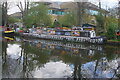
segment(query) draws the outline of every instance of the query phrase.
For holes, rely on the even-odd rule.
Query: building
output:
[[[107,10],[102,9],[97,6],[97,5],[94,4],[89,2],[85,2],[83,3],[85,5],[78,7],[78,5],[77,2],[65,2],[60,5],[61,8],[67,8],[67,10],[66,10],[67,12],[73,12],[77,14],[78,12],[76,11],[81,10],[79,8],[82,7],[84,10],[86,12],[84,14],[82,14],[82,16],[84,16],[84,23],[90,23],[90,24],[94,24],[95,25],[96,24],[96,18],[95,18],[95,15],[97,15],[101,11],[101,12],[108,13],[108,11]],[[86,19],[85,19],[86,16]],[[81,14],[80,15],[81,15]]]
[[[44,2],[44,5],[47,5],[49,10],[48,11],[48,15],[50,15],[53,21],[53,22],[58,20],[59,17],[64,16],[68,11],[68,13],[73,11],[76,12],[77,12],[78,8],[77,3],[75,2]],[[91,23],[96,24],[96,20],[94,15],[97,15],[99,12],[100,11],[102,10],[102,12],[109,12],[103,9],[101,9],[97,6],[96,5],[89,2],[85,2],[84,5],[87,15],[86,18],[88,19],[84,19],[84,23]],[[15,17],[17,19],[21,20],[22,19],[22,15],[21,12],[18,12],[10,15],[11,17]]]
[[[14,18],[20,21],[22,20],[22,13],[21,12],[17,12],[15,13],[14,13],[10,15],[9,16]],[[23,27],[23,23],[19,22],[17,22],[13,24],[20,26],[18,27]],[[12,25],[12,24],[11,23],[11,25]]]
[[[11,14],[10,17],[13,17],[20,20],[22,19],[22,13],[21,12],[18,12]]]
[[[50,2],[52,3],[47,3],[49,10],[48,11],[48,15],[51,15],[53,22],[57,20],[59,20],[57,19],[61,16],[64,16],[65,12],[66,9],[67,11],[67,8],[61,8],[60,4],[61,6],[61,3],[57,2]]]

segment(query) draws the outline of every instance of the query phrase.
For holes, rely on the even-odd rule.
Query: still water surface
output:
[[[120,64],[120,48],[119,46],[101,45],[82,44],[78,43],[66,43],[55,41],[44,40],[32,39],[31,40],[27,39],[23,39],[17,38],[15,36],[14,40],[7,38],[7,41],[4,37],[2,45],[3,48],[2,51],[2,63],[3,69],[2,74],[3,78],[115,78],[119,77],[120,72],[119,68]]]

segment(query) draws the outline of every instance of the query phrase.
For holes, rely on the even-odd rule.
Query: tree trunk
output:
[[[3,2],[2,7],[2,26],[4,26],[8,25],[8,17],[7,12],[8,12],[7,8],[8,6],[8,2]]]
[[[22,17],[23,25],[25,25],[24,20],[25,20],[25,16],[28,11],[30,3],[29,0],[24,0],[24,9],[22,3],[23,2],[19,2],[19,4],[17,5],[20,10],[22,14]]]
[[[84,24],[84,20],[85,8],[85,2],[77,2],[78,9],[77,10],[77,16],[78,14],[77,19],[78,17],[77,22],[77,26],[82,26],[83,22]]]

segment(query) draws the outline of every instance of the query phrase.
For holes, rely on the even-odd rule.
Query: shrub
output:
[[[108,29],[106,35],[108,39],[115,39],[116,37],[115,32],[116,28],[116,24],[114,23],[109,23]]]

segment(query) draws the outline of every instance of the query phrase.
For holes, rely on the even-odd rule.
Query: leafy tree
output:
[[[24,0],[23,4],[20,0],[20,2],[18,2],[17,6],[21,12],[22,14],[22,19],[24,25],[25,23],[24,24],[25,18],[25,16],[27,13],[29,9],[30,5],[30,0]]]
[[[106,18],[106,25],[105,26],[107,30],[106,36],[110,39],[115,39],[116,35],[115,34],[115,30],[118,29],[118,19],[115,18],[111,16],[110,16]]]
[[[48,9],[44,4],[40,3],[33,3],[34,6],[31,7],[28,11],[28,12],[25,17],[25,25],[26,23],[29,28],[30,26],[31,28],[32,24],[37,24],[38,26],[42,25],[47,26],[51,25],[51,18],[48,14]]]
[[[100,14],[96,15],[97,26],[102,27],[100,28],[104,28],[105,16],[103,14]]]
[[[18,22],[18,20],[12,17],[8,17],[8,23],[11,24],[17,22]]]
[[[2,26],[9,24],[8,23],[8,14],[7,16],[8,10],[8,1],[5,1],[1,3],[2,11]]]
[[[55,20],[52,26],[53,27],[61,27],[61,26],[59,22]]]
[[[107,31],[107,35],[108,39],[115,39],[116,35],[115,36],[116,24],[114,23],[109,23],[108,30]]]
[[[66,13],[63,17],[60,17],[59,20],[60,24],[71,27],[74,25],[76,25],[76,23],[75,14],[72,12],[68,12],[70,13]]]

